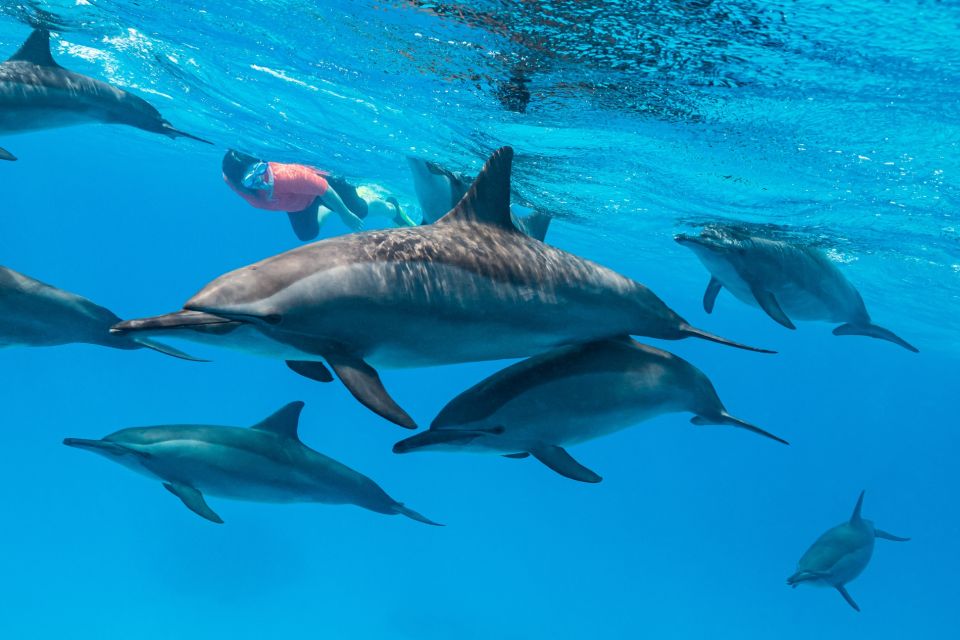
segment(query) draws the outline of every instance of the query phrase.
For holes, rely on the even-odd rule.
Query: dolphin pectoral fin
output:
[[[169,356],[189,361],[200,362],[210,362],[208,360],[192,356],[180,350],[165,344],[146,338],[135,338],[132,339],[140,345],[147,348]]]
[[[910,537],[902,537],[896,536],[882,530],[874,528],[875,537],[888,540],[893,541],[901,542],[910,541]]]
[[[287,367],[294,372],[309,379],[324,383],[333,381],[333,377],[329,370],[323,363],[316,361],[296,361],[288,360],[286,363]]]
[[[365,406],[384,418],[404,428],[416,429],[417,425],[411,417],[390,397],[383,385],[376,370],[359,357],[343,353],[336,353],[331,355],[324,354],[328,363],[353,396]]]
[[[888,341],[898,345],[914,353],[919,353],[918,349],[890,331],[877,325],[870,323],[859,325],[851,323],[847,323],[839,326],[834,329],[832,333],[837,336],[852,335],[857,335],[866,336]]]
[[[796,327],[780,306],[772,292],[754,287],[750,290],[759,305],[770,317],[783,326],[794,331]]]
[[[530,452],[518,452],[520,453],[504,454],[503,457],[507,458],[518,459],[522,459],[526,458],[530,456]]]
[[[739,419],[724,412],[718,416],[713,418],[701,415],[694,416],[691,420],[692,424],[700,426],[707,425],[727,425],[742,428],[757,434],[771,439],[789,446],[789,442],[762,429],[745,421]]]
[[[835,587],[840,594],[852,608],[858,612],[862,611],[847,591],[844,586],[840,585]]]
[[[17,160],[17,157],[5,149],[0,146],[0,160],[15,161]]]
[[[712,313],[714,308],[717,297],[722,288],[722,284],[715,277],[711,277],[704,294],[703,301],[703,308],[708,314]]]
[[[597,483],[602,480],[601,476],[577,462],[566,450],[561,447],[553,445],[543,445],[529,451],[534,457],[549,468],[561,475],[574,480],[590,483]]]
[[[185,485],[169,483],[163,483],[163,486],[170,492],[179,498],[185,506],[198,515],[212,522],[219,524],[223,524],[223,520],[208,506],[201,492],[194,488]]]

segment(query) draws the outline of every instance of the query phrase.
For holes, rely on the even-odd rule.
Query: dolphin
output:
[[[408,163],[413,177],[414,187],[423,217],[422,224],[430,224],[437,221],[457,205],[470,188],[472,181],[461,174],[455,173],[435,163],[408,155]],[[514,225],[522,232],[540,241],[544,241],[552,218],[541,212],[535,210],[528,215],[522,216],[516,214],[511,204],[511,217]]]
[[[667,412],[694,412],[693,425],[719,424],[740,427],[786,444],[784,440],[729,414],[706,375],[690,363],[670,353],[638,343],[627,337],[562,347],[524,360],[496,373],[456,397],[442,409],[428,430],[399,442],[392,448],[396,454],[420,450],[468,451],[499,454],[515,458],[532,456],[559,474],[582,482],[599,482],[601,477],[575,460],[563,447],[602,437]]]
[[[0,132],[7,133],[54,128],[87,123],[125,124],[150,132],[163,134],[172,138],[185,137],[211,144],[201,138],[174,128],[157,110],[143,99],[101,81],[67,70],[55,62],[50,51],[49,30],[35,29],[15,54],[0,65]],[[17,160],[14,155],[0,147],[0,160]]]
[[[919,350],[890,331],[874,324],[858,291],[826,256],[814,248],[752,235],[727,227],[708,227],[698,236],[680,234],[675,237],[676,242],[692,250],[712,275],[702,303],[707,313],[712,313],[717,296],[724,286],[743,302],[760,308],[778,323],[790,329],[796,329],[792,319],[845,323],[833,329],[834,335],[862,335],[889,341],[913,352]]]
[[[251,428],[202,425],[170,425],[122,429],[99,440],[65,438],[64,445],[92,451],[146,476],[160,480],[165,488],[179,498],[187,508],[205,519],[218,523],[224,522],[206,503],[204,494],[239,500],[272,503],[314,502],[330,504],[353,504],[372,511],[389,515],[401,514],[417,521],[433,525],[437,524],[393,499],[368,477],[304,445],[298,437],[298,424],[304,402],[291,402]]]
[[[859,612],[860,608],[847,591],[845,585],[860,575],[871,559],[876,538],[903,542],[911,539],[896,536],[875,527],[872,521],[861,518],[861,511],[864,495],[862,491],[849,521],[836,526],[821,535],[799,560],[797,571],[787,579],[787,584],[795,588],[798,584],[807,583],[817,586],[830,586],[836,589],[853,609]]]
[[[385,418],[409,429],[417,426],[410,416],[387,394],[374,367],[414,367],[524,357],[565,345],[631,334],[667,339],[697,337],[746,349],[757,350],[693,328],[646,287],[611,270],[545,244],[518,231],[511,221],[509,207],[512,149],[505,147],[494,153],[467,194],[449,214],[433,225],[370,231],[331,238],[297,248],[224,275],[211,282],[185,304],[184,309],[251,324],[274,341],[323,358],[358,401]],[[159,316],[163,320],[143,319],[116,325],[115,332],[150,332],[157,321],[169,332],[169,316]]]
[[[196,360],[190,356],[145,336],[113,334],[109,329],[121,320],[115,314],[83,297],[54,287],[6,267],[0,265],[0,346],[53,346],[74,343],[87,343],[119,349],[131,350],[145,347],[179,358]]]

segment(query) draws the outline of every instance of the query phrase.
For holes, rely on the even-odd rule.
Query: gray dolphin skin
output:
[[[122,429],[99,440],[66,438],[63,444],[99,454],[140,474],[158,480],[188,508],[205,519],[218,523],[224,522],[207,504],[204,496],[209,495],[238,500],[271,503],[299,503],[352,504],[382,514],[401,515],[426,524],[438,524],[394,500],[369,478],[303,444],[298,437],[298,424],[304,402],[292,402],[250,428],[202,425],[171,425]]]
[[[646,287],[611,270],[545,244],[519,232],[511,222],[509,206],[512,149],[505,147],[494,153],[468,193],[455,208],[436,224],[349,234],[306,245],[223,275],[206,286],[184,305],[184,309],[253,325],[264,335],[294,351],[322,357],[359,402],[398,425],[415,429],[413,419],[387,394],[374,367],[415,367],[530,356],[564,345],[632,334],[667,339],[696,337],[751,350],[757,350],[693,328]],[[170,332],[169,315],[119,324],[114,330],[121,333],[149,332],[157,325]],[[183,338],[190,339],[193,328],[187,327]]]
[[[734,425],[787,444],[784,440],[729,414],[706,375],[688,362],[668,352],[640,344],[626,337],[564,347],[533,357],[499,371],[453,399],[438,415],[428,430],[397,443],[393,452],[402,453],[424,450],[494,453],[513,458],[532,456],[562,476],[585,482],[600,482],[601,476],[577,462],[563,447],[604,436],[668,412],[694,412],[693,425]]]
[[[423,217],[421,224],[433,224],[457,205],[470,188],[472,182],[460,174],[456,174],[435,163],[408,155],[408,161],[413,179],[414,187]],[[536,210],[525,216],[520,216],[512,211],[511,216],[514,225],[522,232],[540,241],[544,241],[551,221],[551,217]]]
[[[861,492],[850,520],[834,527],[820,536],[801,558],[796,572],[787,579],[787,584],[795,588],[798,584],[805,583],[817,586],[827,586],[835,588],[852,608],[859,612],[860,608],[847,591],[845,585],[860,575],[869,563],[872,555],[876,538],[902,542],[909,541],[909,538],[898,537],[875,527],[872,521],[863,519],[861,515],[864,492]]]
[[[816,320],[842,324],[833,330],[834,335],[862,335],[889,341],[913,352],[919,351],[894,333],[873,323],[859,292],[827,257],[814,248],[751,235],[733,228],[716,226],[705,228],[699,236],[680,234],[674,240],[692,250],[712,275],[704,296],[703,305],[707,313],[712,313],[718,293],[725,288],[741,301],[760,308],[778,323],[790,329],[796,328],[792,320]]]
[[[195,359],[171,347],[158,343],[146,336],[128,336],[111,333],[110,328],[121,320],[113,312],[80,296],[49,285],[6,267],[0,265],[0,347],[15,346],[45,347],[76,343],[86,343],[119,349],[130,350],[146,347],[178,358]]]
[[[49,31],[36,28],[12,58],[0,64],[0,133],[11,133],[92,123],[123,124],[173,138],[185,137],[210,144],[205,140],[174,128],[157,110],[143,99],[98,80],[69,71],[55,62],[50,51]],[[17,160],[10,152],[0,148],[0,159]]]

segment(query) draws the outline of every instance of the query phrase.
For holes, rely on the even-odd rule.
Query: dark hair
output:
[[[242,180],[246,171],[255,163],[261,161],[254,157],[232,149],[230,149],[225,154],[222,161],[222,171],[227,180],[236,188],[243,189]]]

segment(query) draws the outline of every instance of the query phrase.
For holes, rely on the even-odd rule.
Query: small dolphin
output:
[[[853,609],[859,612],[860,608],[846,590],[845,585],[860,575],[871,559],[876,538],[902,542],[911,540],[890,534],[875,527],[872,521],[863,519],[861,514],[864,492],[862,491],[849,521],[834,527],[821,535],[799,560],[797,571],[787,579],[787,584],[794,588],[801,583],[808,583],[818,586],[830,586],[835,588]]]
[[[429,430],[396,443],[393,452],[404,453],[424,449],[496,453],[515,458],[531,455],[562,476],[585,482],[599,482],[602,478],[576,461],[563,447],[601,437],[668,412],[690,412],[696,414],[692,421],[696,425],[720,424],[740,427],[786,444],[783,440],[728,414],[707,376],[688,362],[668,352],[640,344],[626,337],[564,347],[524,360],[490,376],[449,402],[432,423]]]
[[[205,140],[174,128],[157,110],[143,99],[95,79],[69,71],[55,62],[50,51],[49,31],[36,28],[16,53],[5,62],[0,63],[0,132],[8,133],[61,127],[89,123],[125,124],[150,132],[163,134],[172,138],[185,137],[211,144]],[[17,160],[10,152],[0,148],[0,160]]]
[[[414,367],[529,356],[568,344],[632,334],[668,339],[695,337],[757,351],[692,327],[643,285],[599,265],[547,245],[519,232],[511,222],[509,206],[512,150],[506,146],[492,156],[470,190],[453,211],[433,225],[371,231],[330,238],[294,249],[219,277],[190,299],[183,308],[254,325],[262,334],[293,349],[322,357],[359,401],[383,417],[404,427],[415,428],[415,422],[386,392],[372,364],[390,367]],[[114,330],[150,332],[156,325],[170,331],[169,315],[119,324]]]
[[[423,217],[422,224],[432,224],[454,208],[468,191],[472,180],[460,174],[454,173],[435,163],[410,156],[408,161],[414,181],[414,186]],[[528,215],[520,216],[515,213],[511,204],[511,217],[514,225],[522,232],[540,241],[544,241],[551,221],[551,217],[539,211],[534,211]]]
[[[675,241],[691,249],[712,274],[703,299],[704,310],[711,314],[719,291],[725,287],[743,302],[759,307],[778,323],[790,329],[796,329],[791,319],[845,323],[833,329],[834,335],[862,335],[889,341],[913,352],[917,349],[890,331],[873,324],[860,294],[835,265],[825,255],[813,248],[747,234],[728,227],[707,227],[699,236],[677,235]]]
[[[123,429],[99,440],[65,438],[64,445],[90,450],[146,476],[158,479],[193,512],[215,523],[224,522],[206,503],[204,494],[239,500],[273,503],[315,502],[330,504],[353,504],[372,511],[389,515],[401,514],[425,524],[437,524],[394,500],[369,478],[332,459],[309,448],[300,441],[297,431],[304,402],[292,402],[250,428],[201,425],[171,425]]]
[[[110,327],[121,319],[110,311],[80,296],[51,286],[6,267],[0,265],[0,346],[53,346],[74,343],[87,343],[119,349],[130,350],[146,347],[172,356],[192,360],[196,359],[173,348],[156,342],[148,337],[111,334]]]

